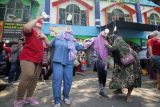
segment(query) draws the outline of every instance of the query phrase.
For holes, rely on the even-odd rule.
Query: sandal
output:
[[[133,102],[133,99],[131,97],[127,97],[127,102],[129,103]]]

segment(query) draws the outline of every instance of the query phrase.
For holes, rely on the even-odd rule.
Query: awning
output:
[[[99,33],[99,29],[97,27],[93,26],[84,26],[72,25],[73,34],[79,36],[85,36],[96,37]],[[48,23],[43,23],[42,30],[43,33],[47,35],[51,34],[50,33],[50,29],[51,27],[58,30],[59,33],[65,30],[63,29],[66,29],[67,25],[53,24],[51,24],[47,22]]]
[[[112,30],[116,24],[117,28],[122,29],[130,29],[144,31],[153,31],[158,29],[158,26],[154,25],[146,24],[137,23],[131,22],[120,21],[117,21],[113,22],[107,25],[101,27],[102,30],[106,28],[108,28]]]

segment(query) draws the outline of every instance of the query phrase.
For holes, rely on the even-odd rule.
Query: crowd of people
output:
[[[45,17],[41,16],[23,25],[24,26],[23,33],[25,40],[23,46],[20,38],[17,45],[11,45],[11,48],[5,46],[5,43],[2,48],[7,52],[10,57],[9,60],[11,63],[10,71],[9,72],[8,83],[11,84],[13,83],[14,73],[16,73],[15,79],[18,79],[21,71],[21,74],[17,92],[17,96],[14,102],[14,107],[23,107],[24,103],[28,103],[31,105],[35,105],[39,104],[39,101],[33,97],[37,84],[39,78],[48,67],[52,72],[52,86],[54,103],[53,107],[60,107],[63,101],[69,105],[71,104],[70,95],[70,91],[72,86],[73,76],[74,70],[77,70],[78,65],[81,65],[81,70],[85,71],[86,69],[87,61],[83,52],[87,52],[89,50],[88,56],[94,67],[97,72],[98,83],[99,89],[99,95],[105,98],[109,99],[105,92],[107,74],[108,68],[107,66],[109,54],[114,58],[115,63],[112,75],[112,79],[109,85],[109,89],[115,89],[114,94],[118,94],[123,93],[122,90],[123,88],[127,88],[128,92],[126,96],[126,102],[132,102],[133,100],[131,94],[134,88],[141,87],[141,68],[144,68],[142,62],[145,62],[139,58],[137,53],[130,45],[126,43],[122,36],[116,31],[110,32],[108,28],[99,33],[98,37],[86,40],[82,45],[77,41],[73,35],[71,27],[67,27],[65,31],[61,34],[57,36],[50,42],[46,36],[41,32],[42,22]],[[147,61],[152,64],[150,66],[155,68],[157,73],[157,87],[160,91],[160,42],[157,31],[154,31],[151,38],[147,41],[147,49],[148,57]],[[49,49],[54,51],[50,53],[50,65],[48,62],[48,54],[45,52],[50,50]],[[80,59],[77,56],[78,50],[82,54]],[[63,92],[60,91],[63,86]],[[126,56],[129,54],[131,56]],[[41,74],[42,68],[43,72]],[[63,96],[63,99],[60,97]]]

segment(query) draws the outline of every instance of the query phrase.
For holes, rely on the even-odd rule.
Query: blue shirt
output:
[[[50,45],[52,49],[53,47],[53,56],[52,60],[53,62],[57,62],[62,64],[65,65],[69,64],[73,64],[73,60],[69,60],[69,52],[68,45],[68,41],[64,39],[65,40],[62,40],[55,38],[51,43]],[[78,43],[75,42],[75,46],[76,50],[81,51],[79,50],[84,50],[84,47]]]

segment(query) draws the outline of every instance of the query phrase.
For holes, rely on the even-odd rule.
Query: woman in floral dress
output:
[[[137,53],[129,47],[129,45],[124,41],[122,37],[114,34],[114,35],[110,36],[112,37],[112,47],[106,40],[106,44],[109,45],[110,49],[112,50],[114,59],[116,60],[115,63],[115,69],[113,71],[112,77],[112,81],[110,82],[109,87],[112,89],[117,89],[117,90],[113,92],[118,94],[122,92],[122,88],[126,88],[128,89],[127,98],[127,102],[132,102],[131,94],[133,89],[133,88],[140,87],[141,87],[141,81],[140,66],[140,62],[137,56]],[[135,61],[131,65],[127,66],[122,65],[121,61],[120,60],[121,56],[125,55],[130,52],[131,52],[134,57],[135,57]]]

